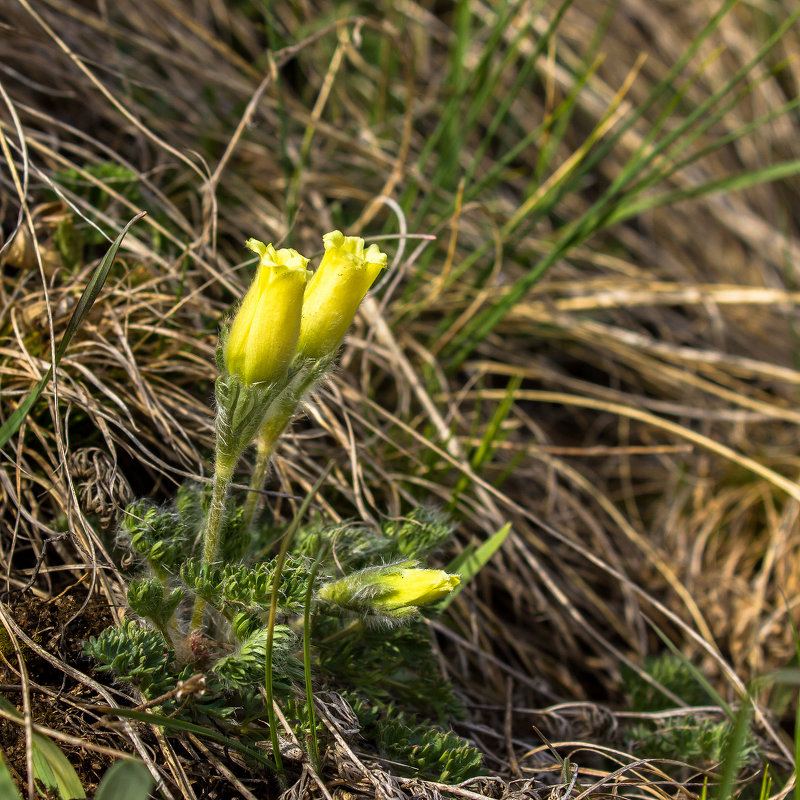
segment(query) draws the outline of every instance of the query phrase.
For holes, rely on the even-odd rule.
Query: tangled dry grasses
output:
[[[642,760],[631,747],[622,670],[641,671],[646,655],[664,651],[661,630],[730,703],[751,681],[790,664],[800,585],[797,429],[797,180],[726,191],[726,177],[798,157],[796,109],[715,150],[710,147],[797,96],[799,37],[794,25],[748,74],[745,88],[689,151],[709,151],[666,176],[645,197],[721,182],[721,191],[638,213],[570,249],[483,334],[470,333],[468,354],[455,361],[452,347],[484,309],[510,296],[570,220],[579,219],[642,146],[665,106],[652,106],[545,216],[532,215],[595,140],[602,143],[647,97],[717,10],[715,4],[575,1],[541,54],[534,49],[560,11],[555,4],[517,3],[501,28],[493,4],[470,1],[455,9],[407,2],[366,10],[318,2],[277,5],[151,0],[94,5],[69,0],[6,2],[0,35],[3,249],[0,282],[0,399],[5,420],[42,375],[104,245],[138,209],[147,209],[44,395],[3,451],[0,544],[5,586],[2,615],[23,658],[48,669],[22,677],[10,643],[4,680],[30,698],[49,691],[74,726],[73,747],[132,748],[163,773],[166,796],[218,796],[259,793],[227,755],[198,739],[176,742],[130,726],[97,734],[85,700],[113,703],[116,688],[99,686],[70,644],[48,651],[35,624],[25,625],[13,611],[28,595],[47,605],[66,592],[82,600],[61,622],[70,637],[86,635],[80,619],[108,603],[119,615],[122,583],[112,552],[116,515],[132,495],[164,499],[184,477],[202,478],[212,444],[211,393],[216,326],[249,280],[242,243],[249,235],[314,251],[321,232],[338,227],[376,237],[397,257],[381,293],[366,304],[334,380],[324,387],[279,451],[271,487],[275,514],[288,517],[332,455],[336,463],[318,505],[331,518],[373,520],[433,501],[451,508],[461,525],[461,542],[480,541],[511,521],[508,544],[434,627],[443,666],[465,700],[469,717],[457,727],[484,748],[488,772],[526,791],[565,789],[564,755],[579,769],[572,796],[599,796],[612,790],[664,798],[699,794],[703,771]],[[765,10],[743,5],[726,15],[680,76],[693,78],[670,98],[671,120],[683,119],[719,91],[789,13],[789,2]],[[773,681],[757,689],[759,751],[785,779],[793,761],[783,686]],[[410,783],[341,750],[338,763],[343,784],[370,793],[437,793],[442,787]],[[482,101],[457,83],[488,54],[500,77]],[[506,791],[488,779],[458,791],[464,798]],[[552,111],[577,88],[574,105],[561,128]],[[436,127],[454,96],[461,110],[452,126]],[[493,113],[508,98],[511,113],[493,130]],[[457,149],[447,146],[462,123],[467,134]],[[106,163],[120,170],[112,181],[97,168]],[[675,715],[687,714],[685,698],[675,697]],[[317,792],[309,777],[294,793]],[[610,14],[604,40],[591,38]],[[758,760],[745,773],[758,781]]]

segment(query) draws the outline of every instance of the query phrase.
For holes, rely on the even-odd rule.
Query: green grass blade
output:
[[[764,770],[762,778],[762,783],[759,794],[759,800],[767,800],[771,796],[772,780],[768,764]]]
[[[147,213],[143,211],[136,215],[127,223],[94,272],[81,297],[71,317],[55,355],[55,364],[51,364],[44,376],[37,385],[0,427],[0,447],[3,447],[16,432],[50,380],[53,373],[75,333],[87,315],[102,289],[122,241],[133,224]]]
[[[279,746],[276,715],[274,709],[272,670],[274,631],[280,582],[283,567],[289,547],[313,499],[333,468],[334,462],[330,461],[304,499],[293,521],[283,536],[278,556],[276,562],[268,622],[268,630],[265,657],[265,689],[268,718],[275,765],[279,777],[283,777],[283,764]]]
[[[71,764],[59,747],[49,738],[33,730],[33,768],[35,778],[43,783],[46,788],[63,800],[78,800],[86,797],[81,781]]]
[[[523,43],[535,40],[536,44],[516,73],[514,81],[509,90],[502,91],[502,100],[497,108],[467,169],[464,178],[466,184],[472,179],[489,146],[506,119],[513,103],[523,88],[530,85],[530,78],[539,57],[550,40],[566,10],[573,0],[564,0],[544,34],[538,38],[532,31],[533,23],[540,8],[531,9],[526,22],[519,30],[504,55],[492,78],[486,82],[481,93],[475,97],[468,114],[469,129],[477,122],[479,115],[490,99],[501,97],[497,89],[498,81],[513,68],[513,63]],[[514,16],[522,4],[518,4],[513,10]]]
[[[573,87],[582,86],[596,70],[603,57],[599,54],[599,50],[619,5],[619,0],[615,0],[607,4],[599,21],[588,46],[581,58],[581,68],[573,77]],[[541,149],[534,171],[534,178],[528,187],[526,194],[534,192],[551,164],[567,130],[576,106],[573,102],[567,113],[561,115],[558,123],[551,126],[552,132],[546,137],[544,145]]]
[[[519,301],[553,264],[575,246],[586,240],[602,223],[624,186],[654,158],[652,144],[667,121],[667,111],[649,132],[621,172],[599,199],[574,223],[566,227],[549,254],[535,264],[529,272],[516,282],[501,299],[475,316],[454,339],[446,351],[449,361],[449,370],[456,369],[515,303]],[[522,233],[544,215],[551,213],[560,200],[576,187],[603,157],[608,154],[622,137],[664,93],[673,91],[673,85],[681,71],[736,3],[736,0],[727,0],[689,45],[670,71],[654,88],[643,103],[634,110],[614,132],[585,155],[577,166],[545,196],[535,202],[527,201],[526,213],[519,213],[504,226],[503,235],[507,238],[520,229]],[[711,100],[716,102],[736,85],[752,67],[752,60],[730,80]],[[773,47],[785,29],[785,24],[770,39],[768,45]],[[691,125],[700,115],[690,114],[687,123]],[[675,138],[673,133],[664,139],[672,142]],[[767,51],[766,46],[760,50],[762,59]],[[475,252],[473,261],[484,254]]]
[[[510,521],[475,550],[464,556],[459,556],[448,564],[446,571],[459,574],[461,580],[460,585],[435,607],[439,614],[446,609],[455,597],[464,587],[486,564],[501,547],[511,530]]]
[[[641,162],[631,159],[624,172],[633,175],[640,171],[644,165],[652,163],[677,142],[679,152],[697,137],[688,132],[699,120],[705,120],[700,129],[705,131],[718,120],[726,110],[725,105],[720,113],[712,114],[711,110],[738,85],[742,82],[755,67],[762,62],[783,36],[794,24],[800,15],[800,7],[797,8],[765,42],[751,59],[732,75],[728,82],[702,103],[698,105],[651,150]],[[655,137],[649,136],[637,152],[637,155],[643,151],[645,142],[648,146]],[[749,92],[745,90],[745,95]]]
[[[768,54],[800,16],[800,8],[797,8],[773,33],[750,60],[738,70],[724,86],[692,110],[690,114],[670,131],[656,146],[649,150],[644,158],[639,159],[639,155],[643,152],[645,143],[649,145],[655,138],[650,134],[627,164],[605,195],[609,195],[615,188],[622,187],[630,178],[641,174],[644,169],[659,159],[671,161],[687,149],[691,143],[717,123],[730,109],[754,90],[760,81],[754,85],[746,87],[728,102],[713,110]],[[625,193],[625,199],[629,198],[677,171],[681,166],[677,166],[665,172],[656,169],[647,174]],[[617,208],[612,210],[613,218],[607,214],[604,227],[629,217],[618,213],[621,209]],[[702,152],[686,158],[682,164],[689,164],[701,157]],[[755,122],[743,127],[735,139],[754,128]],[[723,146],[725,141],[721,140],[705,151],[713,151]],[[708,193],[697,188],[697,196]],[[764,122],[776,115],[766,115]],[[789,111],[793,104],[789,103],[785,113]],[[692,130],[696,123],[702,120],[700,124]],[[667,156],[662,155],[671,149]],[[665,201],[656,205],[663,205]]]
[[[458,572],[460,565],[466,562],[475,553],[479,546],[470,542],[463,549],[446,567],[446,571],[453,573]]]
[[[581,170],[577,171],[572,180],[563,186],[555,202],[573,190],[613,149],[622,138],[665,93],[674,93],[674,87],[681,72],[694,56],[703,44],[738,2],[738,0],[726,0],[717,13],[712,16],[700,32],[690,43],[682,55],[664,77],[656,85],[644,101],[624,121],[607,140],[583,161]],[[597,202],[587,212],[584,216],[589,216],[607,203],[609,198],[614,196],[627,181],[641,169],[643,153],[647,159],[652,156],[651,145],[668,121],[675,97],[651,127],[638,148],[628,161],[620,174]],[[725,88],[732,86],[736,82],[735,77]],[[704,103],[703,108],[707,107],[709,103]]]
[[[468,75],[464,69],[472,23],[471,3],[460,2],[455,12],[455,43],[450,58],[450,69],[446,83],[452,93],[440,114],[438,124],[428,137],[417,161],[417,168],[421,175],[425,173],[428,160],[434,152],[438,152],[440,159],[432,182],[434,186],[454,187],[458,181],[459,159],[463,151],[463,144],[475,125],[481,109],[492,94],[492,88],[501,75],[501,68],[490,73],[491,63],[502,42],[502,38],[514,16],[524,4],[519,1],[512,5],[505,3],[495,10],[495,18],[478,63]],[[415,211],[410,226],[418,227],[434,200],[442,197],[431,192],[415,204],[420,188],[419,184],[412,184],[403,196],[402,203],[405,209]],[[466,103],[468,96],[473,98],[471,103]]]
[[[800,702],[798,702],[795,714],[793,751],[794,749],[794,773],[795,779],[793,788],[793,792],[795,800],[800,800],[800,784],[797,779],[800,775]]]
[[[106,771],[98,787],[94,800],[147,800],[155,782],[147,767],[140,761],[132,759],[124,759],[116,762]]]
[[[509,381],[504,397],[495,410],[489,422],[478,446],[475,450],[470,460],[472,471],[477,474],[485,462],[490,459],[497,446],[505,437],[501,426],[512,410],[517,392],[520,387],[522,380],[519,375],[513,375]],[[451,499],[447,506],[449,511],[454,509],[459,497],[469,484],[471,479],[468,474],[462,473],[453,490]],[[479,410],[476,410],[475,420],[476,424],[480,416]]]
[[[751,703],[749,698],[745,698],[741,707],[737,713],[735,719],[734,726],[729,736],[722,765],[722,776],[715,795],[716,800],[731,800],[733,787],[738,774],[742,758],[742,754],[746,744],[751,714]]]
[[[758,129],[781,117],[793,113],[800,105],[800,98],[796,98],[783,105],[721,137],[716,138],[712,143],[691,153],[678,161],[673,160],[676,154],[670,153],[665,157],[667,162],[662,169],[653,171],[628,189],[626,193],[626,200],[631,199],[651,187],[666,180],[692,164],[732,143],[758,131]],[[705,132],[707,128],[705,123],[688,137],[693,139]],[[716,113],[710,118],[715,122],[719,120],[720,116]],[[743,96],[739,94],[737,101]]]
[[[800,800],[800,698],[798,700],[795,712],[793,749],[794,753],[794,778],[793,793],[795,800]],[[792,634],[795,647],[795,654],[798,664],[800,664],[800,634],[791,613],[787,613],[787,618],[792,631]],[[784,595],[784,602],[788,611],[790,607]]]
[[[650,625],[662,641],[681,662],[686,669],[703,688],[714,703],[723,709],[728,717],[733,719],[734,715],[731,707],[702,674],[668,637],[661,628],[651,620],[649,620]]]
[[[57,745],[48,737],[35,730],[32,732],[33,742],[33,765],[34,777],[41,782],[48,790],[63,800],[81,799],[87,797],[75,770]],[[17,724],[24,725],[23,714],[4,697],[0,694],[0,706]],[[5,764],[0,750],[0,773]],[[0,799],[5,800],[5,795],[0,793]],[[0,788],[2,788],[2,779],[0,779]]]
[[[513,226],[503,230],[505,235],[511,234],[523,221],[529,226],[546,215],[551,213],[561,200],[576,188],[613,149],[622,138],[664,94],[673,93],[679,75],[704,42],[713,32],[739,0],[727,0],[720,9],[706,24],[669,71],[656,85],[643,102],[615,127],[614,132],[582,159],[580,165],[545,198],[546,202],[539,204],[523,217],[516,220]],[[653,124],[637,149],[605,192],[575,224],[577,231],[591,231],[593,219],[603,211],[626,183],[655,157],[651,146],[669,119],[676,100],[675,96]],[[748,67],[738,73],[721,91],[703,105],[703,112],[746,74]],[[586,238],[590,233],[585,233],[574,240],[576,244]],[[528,281],[531,287],[538,279],[540,274]],[[674,142],[674,135],[667,138]]]
[[[455,44],[450,53],[451,68],[450,73],[450,84],[457,97],[462,98],[466,90],[465,67],[470,40],[472,21],[471,0],[457,0],[454,15]],[[435,183],[439,185],[452,185],[453,177],[458,168],[458,159],[463,140],[464,132],[457,114],[453,113],[446,122],[440,148],[440,162]],[[453,104],[454,109],[461,106],[460,100]]]
[[[236,739],[230,738],[214,728],[206,727],[175,718],[124,708],[113,708],[105,706],[91,706],[91,710],[111,716],[118,716],[161,727],[166,731],[188,732],[209,739],[247,756],[262,765],[274,770],[273,762],[256,749],[248,747]]]
[[[22,797],[16,787],[8,766],[2,749],[0,749],[0,797],[6,800],[22,800]]]
[[[310,732],[310,743],[312,763],[316,770],[320,771],[320,763],[316,716],[314,704],[311,668],[311,607],[314,584],[322,562],[321,553],[316,559],[312,567],[304,600],[303,629],[303,655],[304,675],[308,721]]]
[[[603,223],[602,227],[608,227],[648,210],[686,200],[721,192],[729,193],[751,187],[763,183],[771,182],[795,176],[800,172],[800,159],[795,159],[759,169],[728,176],[693,187],[682,188],[648,197],[617,207]]]
[[[520,375],[512,375],[507,386],[505,395],[493,414],[486,431],[479,446],[476,450],[471,460],[472,469],[477,472],[492,455],[496,449],[495,445],[505,438],[502,431],[502,425],[510,414],[515,402],[517,393],[523,380]]]
[[[527,148],[552,128],[561,128],[568,123],[577,107],[578,98],[588,82],[595,74],[601,62],[598,58],[575,81],[570,87],[564,98],[551,113],[548,118],[527,134],[514,145],[489,167],[487,174],[466,188],[464,196],[465,200],[472,200],[480,196],[488,186],[495,183],[506,168],[515,159]],[[474,171],[480,165],[476,158],[470,169]],[[471,258],[466,268],[462,267],[459,274],[475,262]],[[468,170],[468,177],[472,174]]]

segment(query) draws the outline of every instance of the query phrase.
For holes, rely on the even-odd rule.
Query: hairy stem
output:
[[[324,373],[332,360],[332,356],[318,362],[312,366],[302,366],[270,407],[263,422],[256,439],[257,455],[244,509],[244,523],[246,527],[250,526],[256,512],[271,458],[274,453],[279,437],[284,433],[296,411],[302,397]]]
[[[224,459],[218,454],[213,482],[211,502],[203,536],[202,564],[206,566],[212,564],[216,559],[219,547],[226,500],[235,462],[235,459]],[[197,598],[191,622],[191,630],[197,630],[202,624],[206,604],[201,598]]]

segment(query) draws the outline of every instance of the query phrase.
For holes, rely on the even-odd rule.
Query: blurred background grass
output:
[[[249,281],[253,266],[242,244],[250,235],[311,254],[333,227],[378,241],[394,263],[352,331],[337,371],[279,450],[272,481],[275,515],[288,515],[332,455],[337,464],[317,504],[331,518],[374,521],[427,503],[445,506],[460,523],[460,543],[479,542],[511,521],[507,545],[435,626],[442,667],[457,684],[469,714],[457,729],[485,749],[487,771],[508,777],[558,776],[561,766],[530,726],[554,742],[583,741],[584,789],[615,768],[587,751],[614,747],[631,770],[614,779],[620,787],[669,779],[635,758],[655,754],[713,770],[721,752],[719,724],[747,683],[792,665],[800,576],[798,388],[798,11],[794,3],[554,2],[365,3],[145,0],[96,5],[75,0],[8,1],[0,28],[0,126],[3,251],[0,281],[0,411],[5,421],[42,374],[97,261],[125,223],[141,208],[149,213],[129,234],[103,293],[59,364],[56,378],[2,452],[0,546],[8,590],[32,585],[47,598],[79,580],[119,603],[119,583],[110,553],[118,510],[133,495],[165,499],[184,478],[206,475],[212,440],[213,355],[217,326]],[[755,688],[754,751],[743,773],[757,788],[766,762],[784,785],[792,769],[793,692],[773,678]],[[672,783],[699,793],[700,771],[662,767]],[[669,689],[638,702],[653,679]]]

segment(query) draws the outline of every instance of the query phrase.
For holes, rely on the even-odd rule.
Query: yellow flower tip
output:
[[[266,246],[262,241],[251,238],[246,241],[245,246],[260,257],[263,263],[268,247],[274,250],[271,244]]]
[[[323,242],[325,250],[332,248],[340,248],[345,246],[348,239],[351,240],[358,237],[345,237],[343,233],[337,229],[323,235]]]
[[[254,280],[244,298],[230,328],[224,350],[225,365],[230,373],[238,375],[245,384],[277,381],[285,374],[296,350],[300,327],[303,297],[309,273],[305,268],[308,260],[292,249],[278,249],[254,239],[249,239],[246,246],[258,255],[261,262]]]
[[[280,267],[285,267],[305,270],[309,260],[303,256],[296,250],[289,248],[284,248],[276,250],[271,243],[266,245],[262,242],[253,238],[249,238],[245,246],[260,257],[261,266]]]
[[[442,599],[458,586],[460,579],[458,575],[452,575],[441,570],[408,568],[384,577],[381,581],[382,585],[390,591],[382,595],[379,600],[380,605],[389,609],[395,609],[412,606],[421,606],[436,602]]]
[[[366,248],[363,238],[346,236],[340,231],[336,230],[322,236],[325,251],[320,265],[307,285],[304,299],[298,352],[305,358],[319,359],[335,351],[350,325],[361,301],[387,263],[387,257],[375,243]]]

